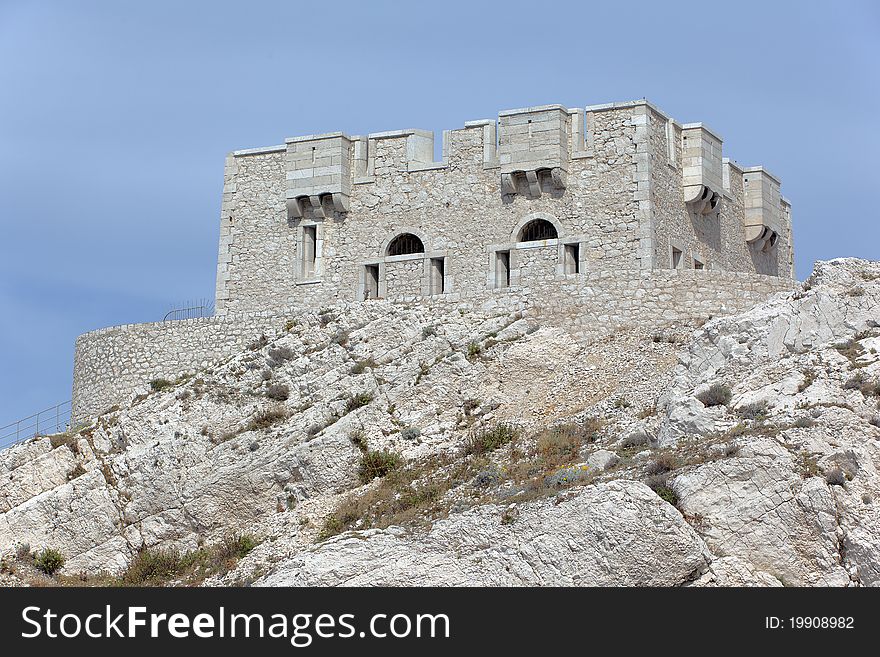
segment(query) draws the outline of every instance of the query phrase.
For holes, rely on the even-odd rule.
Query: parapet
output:
[[[723,184],[722,167],[722,139],[701,123],[691,123],[682,126],[682,173],[684,192],[684,201],[695,214],[708,215],[715,211],[722,197]]]
[[[779,235],[782,231],[782,222],[785,218],[779,180],[761,166],[743,168],[743,177],[746,241],[763,251],[775,245]],[[785,211],[790,212],[790,205]]]
[[[351,185],[351,141],[345,134],[339,132],[333,133],[292,138],[286,140],[286,202],[289,218],[301,218],[307,206],[314,215],[320,217],[328,216],[334,212],[347,212],[350,207]]]
[[[498,154],[501,170],[501,193],[508,198],[518,194],[534,198],[541,196],[542,189],[564,190],[565,186],[569,159],[569,111],[558,104],[530,108],[504,111],[499,113],[499,123],[500,137],[498,147]]]

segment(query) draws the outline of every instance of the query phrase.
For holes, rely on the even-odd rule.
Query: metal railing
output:
[[[202,300],[187,302],[181,307],[170,310],[164,317],[162,321],[170,321],[208,317],[214,316],[214,304],[213,300],[203,299]]]
[[[37,436],[59,433],[69,430],[71,411],[71,401],[66,401],[0,428],[0,450]]]

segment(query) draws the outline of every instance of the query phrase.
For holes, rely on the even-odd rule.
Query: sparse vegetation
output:
[[[379,365],[371,356],[369,358],[362,360],[357,361],[352,367],[350,371],[352,375],[359,375],[363,373],[367,368],[374,369]]]
[[[677,508],[679,503],[678,497],[674,490],[669,484],[666,474],[649,477],[645,482],[660,498]]]
[[[357,429],[352,431],[348,435],[349,439],[356,448],[365,453],[368,449],[368,445],[364,430],[362,429]]]
[[[374,479],[385,476],[390,472],[398,468],[401,464],[402,460],[399,454],[385,450],[379,451],[373,451],[369,450],[364,452],[358,469],[358,477],[362,483],[368,483]]]
[[[251,351],[257,351],[263,348],[268,344],[269,340],[265,334],[261,334],[261,336],[255,340],[250,343],[247,348]]]
[[[479,343],[473,341],[468,344],[467,352],[467,356],[468,360],[473,360],[479,356],[482,352],[482,348]]]
[[[767,402],[763,400],[761,401],[755,402],[743,405],[736,409],[736,414],[743,419],[758,421],[766,419],[769,413],[769,406]]]
[[[286,401],[289,397],[289,386],[282,384],[272,384],[267,387],[266,392],[267,397],[276,401]]]
[[[251,552],[260,542],[248,533],[230,537],[216,545],[181,554],[173,550],[149,549],[143,550],[136,555],[125,572],[119,579],[119,584],[126,586],[164,586],[176,580],[189,585],[197,585],[210,576],[226,572],[232,569],[239,560]]]
[[[436,328],[432,325],[423,326],[421,334],[423,339],[427,339],[429,337],[436,335]]]
[[[413,426],[408,426],[403,428],[400,432],[400,437],[405,440],[410,441],[415,440],[420,437],[421,433],[421,429],[417,427]]]
[[[367,405],[373,400],[373,396],[371,393],[363,392],[359,392],[349,397],[346,403],[345,410],[346,414],[350,413],[357,409]]]
[[[33,560],[34,567],[41,572],[49,576],[53,575],[63,567],[65,559],[61,552],[52,548],[47,547],[35,554]]]
[[[286,420],[289,416],[289,412],[281,405],[266,409],[259,412],[252,417],[242,430],[243,432],[261,430],[268,428],[280,422]]]
[[[500,423],[491,428],[474,430],[470,432],[465,444],[465,454],[481,455],[493,451],[498,448],[509,443],[519,436],[520,430],[513,425],[505,423]]]
[[[732,393],[729,387],[720,383],[714,383],[706,390],[695,396],[704,406],[709,407],[727,405],[730,401],[732,397]]]
[[[295,358],[295,351],[291,348],[286,346],[272,347],[268,351],[268,363],[271,368],[276,368],[285,362]]]
[[[798,385],[798,393],[804,392],[815,380],[815,375],[810,369],[806,369],[801,372],[804,378],[802,382]]]
[[[163,391],[175,385],[170,380],[163,378],[157,378],[150,381],[149,384],[152,391],[157,392]]]
[[[667,473],[678,468],[680,464],[677,457],[672,452],[662,452],[653,459],[649,461],[645,468],[646,473],[650,475],[657,475]]]
[[[809,428],[815,426],[816,422],[814,419],[808,416],[800,416],[794,420],[792,426],[795,428]]]

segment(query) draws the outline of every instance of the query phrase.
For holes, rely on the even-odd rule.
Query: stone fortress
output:
[[[221,210],[215,317],[114,327],[85,334],[76,341],[72,418],[80,421],[125,399],[148,381],[208,367],[232,355],[264,333],[277,333],[291,314],[374,299],[414,303],[528,308],[546,315],[563,314],[582,326],[620,326],[636,322],[662,322],[734,312],[794,285],[791,210],[777,178],[761,166],[743,167],[722,156],[722,139],[702,123],[680,124],[645,100],[572,109],[556,105],[502,111],[496,119],[473,121],[443,134],[442,161],[434,161],[434,133],[414,129],[350,136],[340,133],[288,138],[283,145],[232,152],[226,159]]]

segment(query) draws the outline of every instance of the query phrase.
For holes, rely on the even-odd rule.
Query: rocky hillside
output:
[[[109,410],[81,431],[41,438],[0,453],[0,551],[6,583],[50,583],[82,573],[78,581],[104,582],[160,556],[201,555],[246,535],[249,549],[227,555],[194,579],[169,576],[168,581],[268,585],[404,584],[491,585],[872,585],[880,582],[880,478],[880,264],[846,258],[819,264],[801,292],[779,295],[743,314],[689,325],[645,326],[623,330],[586,332],[563,317],[552,321],[505,309],[367,303],[301,314],[224,365],[174,381],[154,381],[123,408]],[[35,574],[30,554],[55,549],[65,558],[60,579]]]

